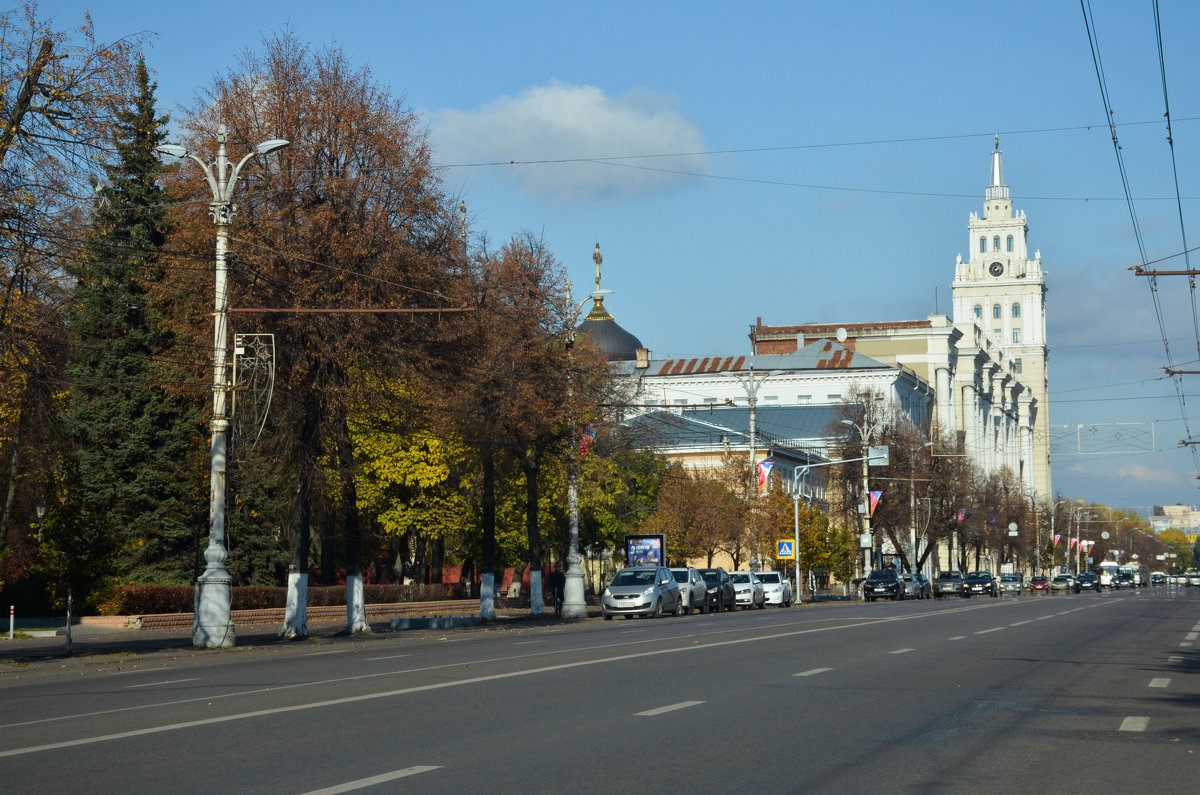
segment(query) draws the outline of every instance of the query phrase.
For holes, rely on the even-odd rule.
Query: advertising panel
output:
[[[625,535],[625,551],[627,566],[665,566],[665,534],[654,534],[650,535]]]

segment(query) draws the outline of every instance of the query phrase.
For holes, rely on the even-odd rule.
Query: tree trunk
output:
[[[21,435],[21,427],[25,412],[19,412],[13,425],[13,433],[11,443],[11,451],[8,483],[5,496],[3,510],[0,514],[0,553],[4,552],[7,542],[8,529],[10,525],[10,518],[15,500],[15,495],[19,472]]]
[[[298,473],[298,485],[293,505],[290,539],[290,553],[284,622],[279,634],[279,638],[293,640],[303,639],[308,637],[306,612],[310,538],[311,530],[311,476],[309,470],[301,469]]]
[[[346,594],[347,616],[347,631],[351,634],[364,634],[372,632],[366,618],[363,588],[363,542],[357,504],[357,495],[353,461],[353,454],[347,425],[344,416],[339,423],[338,446],[339,471],[341,482],[341,497],[347,561]]]
[[[531,614],[538,617],[544,613],[544,602],[542,578],[543,564],[539,522],[539,507],[538,476],[540,468],[540,456],[537,450],[530,450],[522,462],[526,483],[526,524],[529,550]]]
[[[438,537],[435,541],[432,556],[432,561],[430,569],[430,583],[443,584],[443,567],[445,544],[444,538]]]
[[[483,484],[482,507],[483,540],[482,547],[483,557],[481,573],[480,598],[480,618],[485,621],[495,620],[494,588],[495,551],[495,488],[496,474],[494,456],[489,448],[483,456]]]

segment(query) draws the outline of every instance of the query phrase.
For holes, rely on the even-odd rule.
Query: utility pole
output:
[[[229,162],[226,145],[229,133],[223,124],[217,130],[218,151],[214,162],[207,163],[181,146],[166,144],[156,147],[156,151],[179,158],[188,157],[202,168],[212,194],[208,209],[216,227],[213,368],[213,416],[211,422],[209,542],[204,554],[207,567],[197,580],[192,644],[198,648],[219,648],[235,646],[235,634],[231,614],[232,579],[225,566],[228,553],[225,540],[226,520],[226,475],[229,420],[226,405],[230,386],[226,372],[228,318],[227,263],[226,259],[231,221],[236,209],[232,196],[241,169],[252,157],[286,147],[290,142],[280,139],[272,139],[259,144],[235,165]]]

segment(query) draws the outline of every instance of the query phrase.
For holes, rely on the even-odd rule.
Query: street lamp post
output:
[[[46,504],[38,502],[35,507],[35,510],[38,521],[38,541],[39,547],[42,543],[42,531],[43,519],[46,512]]]
[[[869,424],[859,425],[848,419],[842,419],[841,423],[854,428],[859,434],[864,450],[864,454],[862,458],[862,503],[860,507],[863,518],[864,535],[869,539],[870,546],[865,549],[864,556],[864,576],[871,571],[875,545],[871,522],[871,512],[869,482],[869,457],[867,453],[872,435],[881,427],[879,423]]]
[[[231,595],[232,579],[224,565],[228,555],[225,540],[226,516],[226,468],[229,417],[226,411],[226,402],[229,389],[226,360],[228,321],[227,266],[226,257],[231,221],[236,209],[232,196],[241,169],[254,156],[271,152],[288,145],[287,140],[273,139],[261,143],[234,165],[229,162],[226,145],[229,131],[221,124],[217,131],[218,150],[214,161],[209,164],[182,146],[166,144],[155,148],[158,152],[180,158],[187,157],[201,166],[212,195],[208,210],[216,226],[213,369],[213,416],[211,423],[209,542],[204,554],[207,569],[197,579],[193,631],[193,646],[200,648],[219,648],[235,646],[235,634],[231,616]]]

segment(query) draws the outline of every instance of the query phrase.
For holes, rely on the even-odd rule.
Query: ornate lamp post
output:
[[[236,208],[232,196],[241,169],[254,156],[271,152],[288,145],[287,140],[273,139],[261,143],[234,165],[229,162],[226,146],[229,133],[223,124],[217,130],[218,151],[214,162],[207,163],[181,146],[166,144],[156,148],[158,152],[180,158],[188,157],[201,167],[212,194],[208,209],[216,227],[214,336],[213,355],[213,417],[211,421],[210,492],[210,525],[209,542],[204,554],[207,567],[197,580],[192,644],[199,648],[219,648],[235,646],[235,634],[231,616],[231,593],[232,579],[224,565],[228,554],[225,541],[226,511],[226,466],[229,419],[226,409],[228,384],[226,359],[228,320],[227,270],[226,256],[231,221]]]

